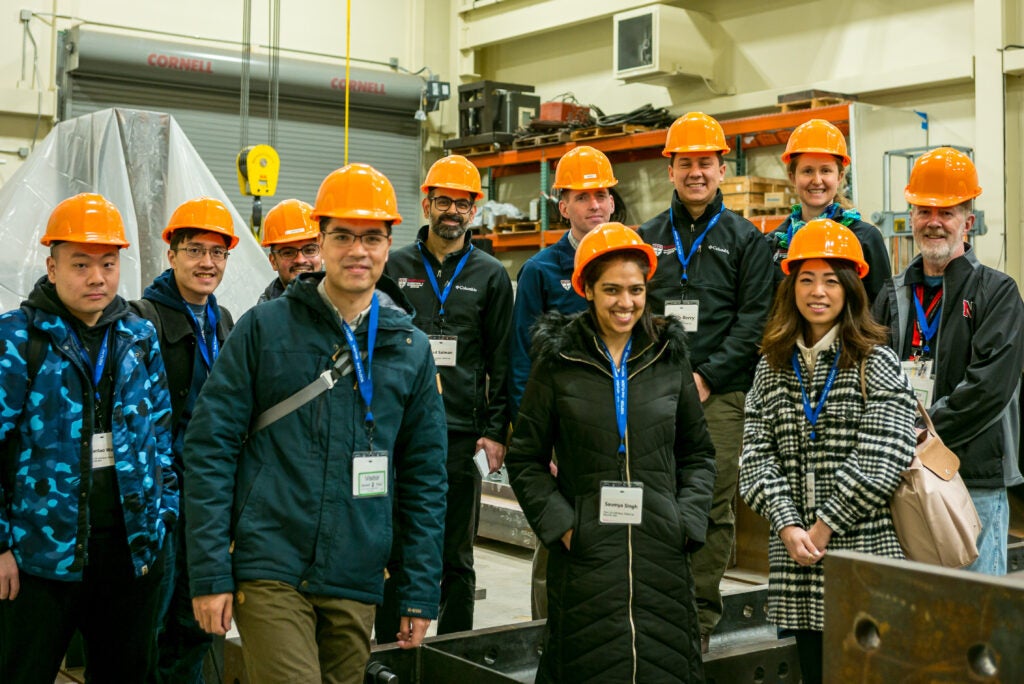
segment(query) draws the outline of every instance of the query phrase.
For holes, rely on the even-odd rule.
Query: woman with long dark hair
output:
[[[854,550],[891,558],[904,557],[892,524],[888,503],[899,482],[900,474],[912,460],[915,440],[913,394],[896,355],[885,345],[887,331],[871,318],[862,279],[868,270],[859,241],[847,227],[827,219],[812,220],[796,234],[781,268],[787,275],[778,289],[762,341],[762,357],[746,400],[743,450],[740,467],[740,493],[752,509],[770,522],[768,616],[784,633],[796,636],[804,684],[822,681],[822,634],[824,623],[824,578],[821,560],[832,549]]]
[[[534,335],[533,365],[506,462],[512,487],[538,539],[550,549],[547,579],[549,617],[537,682],[703,682],[703,675],[689,555],[703,544],[715,472],[714,455],[688,359],[682,325],[674,318],[652,317],[647,301],[647,282],[658,264],[652,248],[621,223],[607,223],[585,235],[576,252],[572,285],[588,302],[588,310],[572,317],[552,313],[541,319]],[[557,477],[548,469],[553,449],[558,459]]]

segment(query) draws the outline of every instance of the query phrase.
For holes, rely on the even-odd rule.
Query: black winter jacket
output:
[[[449,430],[472,433],[502,443],[506,441],[509,416],[508,381],[508,347],[512,318],[512,287],[508,274],[498,260],[482,251],[474,248],[446,300],[445,317],[440,317],[440,303],[431,285],[417,244],[421,245],[442,293],[451,279],[460,260],[470,248],[470,239],[466,239],[464,248],[447,256],[442,266],[426,248],[428,226],[422,226],[416,242],[392,252],[384,272],[395,281],[415,309],[414,324],[429,336],[457,336],[456,366],[438,366]]]
[[[707,235],[688,267],[688,285],[681,285],[682,268],[678,259],[667,210],[643,224],[639,229],[640,236],[653,247],[658,257],[658,267],[647,288],[654,313],[663,314],[666,300],[700,300],[697,333],[689,335],[690,361],[693,367],[708,383],[712,393],[719,394],[734,391],[746,391],[750,388],[758,357],[758,348],[774,292],[771,255],[767,239],[749,222],[726,208],[718,223]],[[723,198],[720,190],[700,218],[692,219],[674,190],[671,203],[675,222],[684,250],[688,251],[711,219],[722,207]]]
[[[551,312],[539,320],[534,339],[533,366],[506,461],[514,491],[535,533],[551,551],[547,577],[549,617],[538,682],[703,682],[698,625],[688,553],[703,546],[715,475],[714,452],[686,354],[685,334],[676,319],[657,319],[661,339],[654,343],[638,329],[634,330],[633,351],[629,361],[627,452],[624,458],[617,453],[619,443],[609,363],[601,351],[590,313],[585,312],[573,317]],[[624,473],[629,480],[643,482],[643,517],[640,525],[600,525],[598,519],[601,481],[622,481]],[[553,448],[558,455],[557,479],[547,469]],[[574,530],[569,551],[559,541],[568,529]]]
[[[188,420],[182,421],[182,415],[187,409],[190,413],[192,407],[187,405],[196,372],[196,363],[202,364],[202,359],[196,355],[196,332],[186,311],[184,302],[177,287],[172,269],[168,269],[154,280],[144,291],[143,298],[152,304],[155,315],[160,319],[154,321],[144,302],[134,301],[129,304],[138,315],[151,321],[157,329],[159,343],[167,374],[172,410],[171,423],[175,447],[175,467],[181,468],[181,440]],[[221,349],[234,325],[233,317],[227,309],[216,304],[216,298],[211,295],[211,302],[219,313],[216,333]],[[207,370],[201,367],[202,381],[209,375]]]
[[[960,473],[967,486],[996,488],[1020,482],[1007,482],[1004,467],[1017,461],[1020,437],[1019,391],[1024,359],[1024,307],[1016,283],[1007,275],[981,264],[970,245],[965,245],[966,253],[948,264],[943,275],[942,312],[936,339],[934,402],[928,411],[943,442],[961,458]],[[876,320],[890,328],[890,344],[903,361],[911,355],[911,335],[914,322],[913,285],[924,282],[923,263],[918,255],[905,271],[889,281],[873,307]]]

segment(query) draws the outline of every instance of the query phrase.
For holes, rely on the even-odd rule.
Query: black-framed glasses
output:
[[[210,247],[209,248],[195,245],[187,245],[176,249],[175,251],[184,252],[190,259],[199,260],[208,254],[214,262],[221,262],[226,260],[230,253],[227,248],[218,246]]]
[[[453,200],[452,198],[444,196],[435,196],[430,198],[430,200],[438,211],[448,211],[454,205],[455,209],[457,213],[465,214],[469,212],[473,206],[473,202],[469,200],[463,199]]]
[[[334,245],[345,248],[352,247],[357,241],[361,241],[364,246],[368,249],[375,249],[380,248],[387,243],[388,237],[385,233],[373,232],[360,234],[356,234],[345,231],[334,231],[326,234],[327,239],[331,240]]]
[[[286,260],[291,260],[296,258],[300,252],[304,257],[312,258],[320,255],[320,246],[316,243],[310,243],[300,248],[288,247],[277,249],[273,249],[272,253],[277,255]]]

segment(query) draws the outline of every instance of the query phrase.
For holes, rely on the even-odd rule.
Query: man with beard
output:
[[[177,480],[171,465],[170,407],[164,366],[153,327],[133,314],[118,293],[121,249],[128,247],[121,216],[115,206],[100,194],[84,193],[62,201],[52,212],[41,242],[50,249],[45,272],[21,307],[0,316],[0,549],[0,681],[9,684],[52,683],[76,627],[83,635],[88,661],[85,674],[87,681],[146,683],[156,648],[155,634],[165,563],[162,547],[169,546],[178,508]]]
[[[473,542],[477,531],[481,492],[481,476],[473,456],[483,450],[488,472],[496,472],[503,464],[508,422],[507,365],[512,303],[511,281],[500,261],[473,246],[467,227],[475,215],[475,201],[482,195],[479,171],[465,157],[454,155],[439,159],[429,171],[421,190],[428,194],[421,204],[428,224],[420,228],[416,242],[392,253],[385,272],[400,286],[416,310],[414,324],[428,335],[438,370],[447,417],[448,443],[447,467],[448,483],[438,635],[473,629],[476,578],[473,563]],[[399,613],[393,600],[393,582],[388,583],[376,623],[378,643],[394,640]]]
[[[751,387],[758,356],[758,349],[774,293],[772,257],[768,242],[753,224],[725,207],[719,186],[726,174],[724,155],[730,151],[720,123],[702,112],[690,112],[677,119],[668,130],[662,155],[669,158],[668,177],[673,186],[669,208],[640,226],[638,233],[658,253],[658,267],[647,288],[654,313],[678,316],[688,333],[690,360],[716,454],[716,481],[705,544],[691,557],[704,651],[710,645],[710,636],[722,616],[723,604],[719,585],[732,557],[735,532],[735,502],[744,418],[745,393]]]
[[[269,212],[264,220],[262,246],[270,248],[269,259],[271,266],[278,274],[261,295],[257,303],[262,303],[281,296],[291,281],[301,273],[321,271],[322,267],[319,240],[319,226],[311,217],[312,207],[299,199],[286,199],[279,203]]]
[[[519,271],[513,315],[513,328],[509,345],[510,355],[510,396],[512,419],[515,419],[531,369],[531,335],[533,327],[542,314],[553,311],[569,315],[587,310],[587,301],[575,292],[571,284],[576,250],[583,237],[597,226],[610,221],[616,205],[610,189],[618,183],[609,160],[604,153],[590,146],[577,146],[564,155],[557,164],[553,187],[558,193],[558,205],[561,216],[569,225],[569,229],[558,241],[527,260]],[[538,544],[533,559],[531,583],[531,610],[533,619],[547,618],[547,598],[546,579],[548,552],[544,545]]]
[[[233,318],[228,310],[218,305],[214,292],[222,280],[230,251],[238,244],[231,214],[221,201],[206,197],[199,197],[185,202],[175,209],[161,237],[169,244],[167,255],[170,266],[147,287],[142,299],[131,303],[136,312],[154,324],[167,370],[172,412],[171,417],[173,468],[179,479],[184,498],[183,463],[184,436],[197,398],[233,324]],[[198,625],[193,615],[187,569],[184,529],[185,522],[183,513],[170,541],[158,640],[157,682],[203,683],[203,662],[213,640]]]
[[[1007,488],[1024,482],[1018,466],[1020,435],[1020,384],[1024,358],[1024,307],[1016,283],[1007,275],[981,264],[966,237],[974,223],[973,200],[981,194],[976,168],[968,156],[953,148],[937,148],[916,159],[904,194],[911,207],[911,228],[919,253],[904,272],[889,280],[872,307],[877,321],[890,327],[890,344],[900,357],[919,397],[927,408],[939,436],[960,459],[960,472],[983,524],[978,542],[979,558],[965,569],[995,575],[1006,574],[1009,515]]]

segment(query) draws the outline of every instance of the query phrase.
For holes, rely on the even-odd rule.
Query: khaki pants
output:
[[[735,537],[735,499],[737,488],[738,466],[742,445],[744,410],[744,392],[732,392],[710,396],[703,406],[710,436],[716,451],[716,463],[717,471],[705,545],[691,557],[701,634],[712,634],[722,615],[723,603],[719,585],[732,557]]]
[[[234,615],[241,637],[244,661],[250,684],[282,684],[299,683],[362,684],[370,650],[370,638],[375,606],[348,599],[303,594],[287,583],[268,580],[240,581],[234,603]]]

